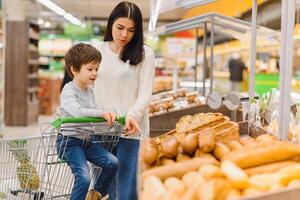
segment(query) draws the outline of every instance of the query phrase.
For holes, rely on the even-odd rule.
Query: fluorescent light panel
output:
[[[203,1],[199,0],[192,0],[190,1],[183,1],[183,5],[184,3],[183,7],[187,9],[189,9],[196,6],[199,6],[214,2],[215,1],[217,0],[201,0]]]
[[[76,25],[81,25],[81,21],[69,13],[68,13],[64,15],[64,18],[72,23]]]
[[[51,10],[59,15],[64,17],[67,20],[72,23],[76,25],[81,25],[81,21],[80,20],[69,13],[68,13],[62,8],[51,1],[49,0],[38,0],[39,2]]]

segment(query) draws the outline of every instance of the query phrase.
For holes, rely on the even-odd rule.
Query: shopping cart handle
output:
[[[59,128],[62,124],[69,123],[89,123],[89,122],[93,123],[102,122],[106,122],[106,120],[104,118],[100,117],[76,117],[72,118],[59,118],[52,122],[51,125],[55,128]],[[115,120],[124,125],[125,125],[125,116],[120,116]]]

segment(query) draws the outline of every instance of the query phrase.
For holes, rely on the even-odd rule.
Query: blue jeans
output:
[[[93,137],[88,140],[82,140],[77,138],[71,137],[66,137],[59,134],[56,142],[59,157],[63,160],[66,161],[75,177],[75,181],[71,193],[70,200],[85,200],[90,184],[91,179],[87,161],[93,164],[102,168],[101,174],[95,182],[94,189],[104,195],[108,194],[109,187],[112,183],[115,177],[119,167],[119,161],[115,156],[104,149],[100,147],[98,143],[92,142],[94,141]]]
[[[110,189],[109,195],[111,196],[110,200],[138,200],[137,193],[137,164],[139,144],[141,142],[138,140],[132,139],[120,138],[120,139],[113,152],[119,160],[119,170],[117,174],[116,179],[113,185]]]

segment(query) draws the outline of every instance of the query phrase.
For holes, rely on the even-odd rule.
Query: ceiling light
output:
[[[87,24],[86,23],[82,23],[81,26],[81,28],[86,28],[87,26]]]
[[[47,20],[44,24],[44,25],[46,28],[50,28],[51,27],[51,23],[48,21]]]
[[[81,25],[81,21],[69,13],[68,13],[64,15],[64,18],[71,22],[72,23],[76,25]]]
[[[39,2],[43,4],[43,5],[47,7],[51,10],[58,14],[58,15],[62,15],[63,16],[66,12],[66,11],[51,1],[49,0],[38,0]]]
[[[39,18],[37,22],[39,25],[42,25],[44,22],[45,21],[41,18]]]
[[[199,6],[214,2],[215,1],[217,0],[191,0],[189,1],[183,1],[183,6],[185,9],[189,9],[196,6]]]
[[[65,19],[72,23],[76,25],[81,25],[81,21],[69,13],[68,13],[62,8],[51,1],[49,0],[38,0],[39,2],[51,10],[59,15],[63,16]]]

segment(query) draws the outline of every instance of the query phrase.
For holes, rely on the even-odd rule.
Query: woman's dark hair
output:
[[[120,55],[120,59],[124,62],[128,60],[131,65],[136,65],[142,62],[144,58],[143,35],[143,26],[142,15],[140,10],[137,5],[131,2],[125,1],[120,3],[114,8],[109,17],[108,20],[106,32],[104,37],[104,41],[113,41],[112,30],[113,23],[119,18],[123,18],[123,17],[131,19],[134,22],[135,26],[135,32],[133,37],[130,42],[126,45]]]

